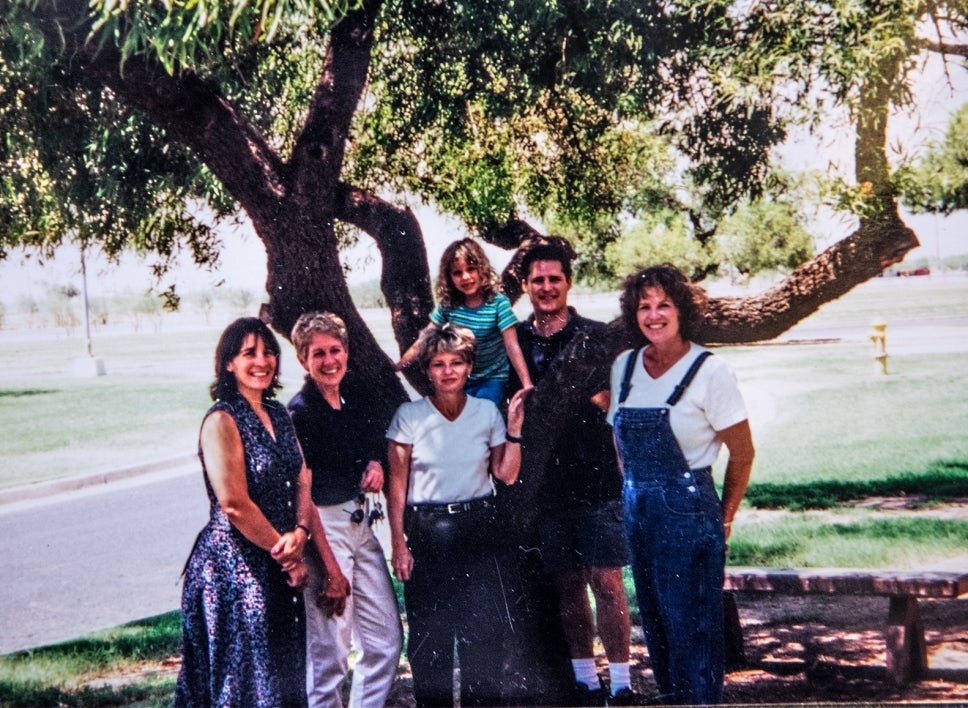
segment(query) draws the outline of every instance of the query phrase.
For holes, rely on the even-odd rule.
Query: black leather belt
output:
[[[492,506],[493,497],[484,497],[467,501],[463,501],[439,504],[429,503],[414,504],[408,505],[412,511],[417,512],[436,514],[456,514],[488,508]]]

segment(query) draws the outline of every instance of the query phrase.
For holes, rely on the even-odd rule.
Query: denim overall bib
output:
[[[662,408],[630,408],[621,406],[628,396],[633,369],[641,360],[641,349],[633,351],[625,369],[613,429],[624,472],[624,512],[632,569],[647,647],[662,703],[684,705],[720,704],[724,672],[724,640],[722,594],[725,560],[725,542],[721,505],[715,490],[710,468],[690,469],[669,423],[671,406],[675,406],[710,352],[700,353]]]

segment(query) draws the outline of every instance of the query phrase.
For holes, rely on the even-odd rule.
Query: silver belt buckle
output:
[[[453,514],[458,513],[465,510],[465,504],[462,502],[456,502],[454,503],[448,503],[446,508],[448,514]]]

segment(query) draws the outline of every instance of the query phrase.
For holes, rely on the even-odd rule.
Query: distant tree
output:
[[[28,327],[34,327],[38,316],[40,312],[40,305],[34,297],[29,292],[18,296],[16,302],[16,309],[26,316]]]
[[[233,309],[238,316],[250,316],[254,315],[253,308],[255,301],[255,297],[250,290],[243,288],[235,290],[231,293],[231,298]]]
[[[215,305],[215,301],[212,293],[208,291],[205,291],[195,296],[195,307],[204,317],[206,325],[210,323],[211,314]]]
[[[147,321],[151,323],[154,332],[158,332],[161,327],[163,309],[161,304],[158,299],[149,292],[145,292],[133,299],[130,304],[130,312],[135,332],[140,332],[144,322]]]
[[[641,217],[638,221],[624,230],[620,236],[606,247],[605,262],[609,272],[618,278],[650,264],[668,262],[674,264],[688,274],[704,274],[720,265],[720,255],[715,249],[715,244],[704,246],[694,237],[687,213],[665,209]]]
[[[73,285],[49,287],[43,302],[43,313],[53,326],[64,329],[66,334],[70,335],[81,322],[75,309],[73,300],[78,296],[79,292]]]
[[[614,279],[652,263],[670,262],[698,280],[715,271],[735,273],[747,277],[766,271],[789,272],[812,259],[815,255],[812,240],[798,212],[806,203],[802,197],[789,193],[780,199],[764,196],[754,201],[745,200],[705,232],[705,243],[695,236],[697,225],[686,212],[664,209],[643,215],[633,224],[625,228],[616,240],[607,245],[604,262],[598,266],[609,273]]]
[[[765,271],[788,273],[815,257],[811,236],[804,227],[794,205],[784,201],[762,199],[751,203],[745,203],[718,226],[716,240],[723,255],[723,261],[733,267],[739,274],[749,277]]]
[[[911,208],[948,214],[954,211],[968,208],[968,103],[953,115],[943,141],[930,147],[915,169],[903,171],[900,180],[904,191],[904,200]]]

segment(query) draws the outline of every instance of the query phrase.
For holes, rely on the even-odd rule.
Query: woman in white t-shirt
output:
[[[663,704],[721,704],[724,673],[724,637],[722,600],[726,539],[749,480],[754,450],[745,406],[734,375],[724,361],[693,341],[706,300],[705,293],[670,264],[648,268],[628,278],[622,298],[622,314],[629,330],[645,340],[645,346],[622,353],[613,365],[608,420],[612,425],[624,478],[625,520],[633,574],[650,660]],[[724,444],[729,453],[721,501],[717,496],[710,469]]]
[[[494,519],[494,479],[509,485],[517,479],[521,460],[520,436],[523,419],[523,391],[515,395],[509,405],[507,430],[498,408],[489,400],[466,395],[464,388],[474,363],[474,336],[469,330],[449,324],[425,328],[418,342],[418,357],[433,386],[432,395],[400,406],[388,428],[390,477],[387,493],[393,570],[403,584],[409,634],[407,647],[417,706],[453,704],[455,641],[461,665],[461,706],[501,704],[502,647],[511,624],[503,594],[497,540],[501,536]]]

